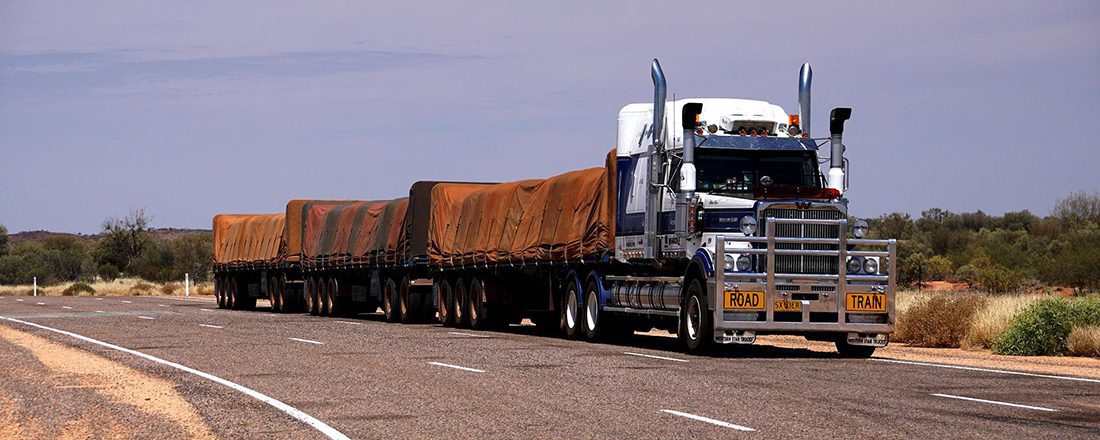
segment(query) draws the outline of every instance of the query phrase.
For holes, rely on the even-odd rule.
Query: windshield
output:
[[[760,180],[764,175],[772,179],[771,189],[788,188],[821,189],[822,182],[815,153],[811,151],[719,150],[697,149],[695,157],[695,164],[697,171],[697,190],[716,193],[756,193],[760,185]]]

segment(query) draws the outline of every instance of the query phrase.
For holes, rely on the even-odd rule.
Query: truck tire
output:
[[[224,309],[226,304],[225,297],[225,288],[226,284],[224,278],[219,276],[220,277],[215,277],[215,294],[217,305],[219,309]]]
[[[611,341],[624,340],[633,334],[633,328],[628,325],[620,319],[601,310],[599,306],[599,287],[595,280],[590,280],[585,289],[584,313],[582,315],[582,328],[585,339],[592,341]]]
[[[229,309],[236,309],[237,307],[236,303],[237,291],[237,282],[231,276],[227,285],[226,308]]]
[[[714,330],[711,322],[712,318],[707,307],[706,294],[701,282],[697,279],[693,279],[689,284],[681,307],[680,318],[680,328],[678,334],[688,353],[697,354],[709,352],[714,347]]]
[[[559,327],[563,336],[568,339],[575,339],[581,334],[580,325],[580,298],[577,291],[575,283],[570,280],[567,284],[565,295],[563,295],[563,301],[561,309]]]
[[[868,358],[872,356],[877,347],[851,345],[846,342],[846,335],[840,335],[835,341],[835,345],[840,356],[844,358]]]
[[[327,280],[326,287],[326,295],[324,305],[327,316],[339,316],[343,311],[340,303],[339,290],[339,285],[336,278],[332,277]]]
[[[437,305],[438,317],[441,324],[446,327],[453,327],[455,324],[453,313],[451,313],[453,304],[453,297],[452,280],[448,278],[444,278],[438,283],[437,294]]]
[[[309,314],[315,316],[319,314],[319,307],[318,302],[319,302],[317,289],[318,285],[316,277],[311,276],[306,279],[304,283],[306,310]]]
[[[267,294],[271,307],[271,311],[277,313],[282,311],[281,300],[275,275],[268,278],[267,289]]]
[[[404,277],[401,281],[401,283],[397,290],[397,319],[400,323],[405,324],[412,323],[414,320],[414,314],[409,301],[410,288],[408,278]]]
[[[490,322],[485,305],[485,287],[483,281],[478,278],[474,278],[468,290],[468,303],[467,314],[471,329],[484,329],[489,327]]]
[[[463,279],[459,278],[456,278],[453,287],[453,295],[452,310],[454,317],[456,327],[463,328],[468,325],[468,320],[466,315],[467,294],[467,287]]]
[[[397,320],[397,311],[395,301],[397,287],[392,278],[387,278],[383,291],[383,302],[382,307],[385,319],[390,322],[393,322]]]

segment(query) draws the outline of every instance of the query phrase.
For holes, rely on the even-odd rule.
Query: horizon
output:
[[[549,6],[490,3],[483,8],[428,2],[416,6],[343,4],[274,8],[258,4],[147,5],[138,1],[76,6],[42,2],[8,2],[0,7],[0,223],[15,231],[41,230],[95,233],[101,221],[140,207],[180,228],[207,228],[214,214],[226,212],[277,212],[294,198],[385,199],[404,196],[415,180],[506,181],[544,177],[599,165],[615,141],[618,108],[652,99],[649,60],[659,57],[669,78],[669,96],[712,96],[767,100],[796,114],[797,73],[803,61],[814,67],[814,127],[821,128],[830,107],[853,107],[845,138],[851,165],[850,214],[864,218],[897,211],[915,216],[930,208],[998,214],[1024,210],[1045,217],[1056,200],[1072,193],[1100,191],[1092,166],[1100,162],[1098,141],[1076,134],[1100,118],[1100,91],[1093,78],[1100,67],[1100,3],[1080,1],[1039,9],[1026,2],[883,4],[803,4],[778,12],[773,6],[710,4],[686,25],[643,26],[657,7],[574,4]]]

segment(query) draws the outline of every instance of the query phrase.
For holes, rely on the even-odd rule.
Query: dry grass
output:
[[[1073,329],[1066,340],[1066,344],[1067,354],[1077,356],[1100,357],[1100,326],[1081,326]]]
[[[985,307],[980,310],[973,316],[969,329],[960,344],[962,348],[971,350],[978,349],[986,349],[991,347],[996,338],[1007,330],[1016,316],[1035,302],[1047,296],[1035,294],[1019,294],[1017,295],[1002,295],[990,297]]]
[[[94,296],[118,296],[141,295],[184,295],[183,282],[154,283],[134,278],[121,278],[114,281],[100,281],[87,283],[95,292]],[[32,295],[32,284],[14,285],[0,286],[0,296]],[[76,283],[62,283],[57,285],[47,286],[39,286],[38,294],[42,296],[62,296],[64,291]],[[213,295],[213,284],[209,282],[191,284],[191,295]],[[79,296],[93,296],[85,292],[80,292]]]
[[[985,295],[969,292],[936,292],[926,294],[922,293],[918,294],[913,293],[902,295],[897,298],[897,320],[893,339],[909,344],[928,347],[959,347],[961,341],[967,333],[974,315],[986,305],[987,299]]]

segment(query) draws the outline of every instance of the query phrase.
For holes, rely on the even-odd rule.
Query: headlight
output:
[[[744,235],[749,236],[754,235],[757,230],[757,221],[751,216],[743,216],[740,221],[740,227],[741,231]]]
[[[870,274],[874,274],[878,272],[879,266],[878,261],[872,258],[866,258],[863,263],[863,269],[865,273]]]
[[[751,258],[747,255],[740,255],[737,259],[737,270],[743,272],[749,271],[751,267]]]
[[[861,219],[854,221],[852,228],[852,234],[857,238],[863,238],[866,234],[869,228],[868,221]]]
[[[863,265],[858,257],[849,258],[846,265],[848,273],[859,273],[861,270]]]
[[[724,267],[726,271],[732,271],[735,265],[735,260],[733,256],[728,254],[724,256]]]

